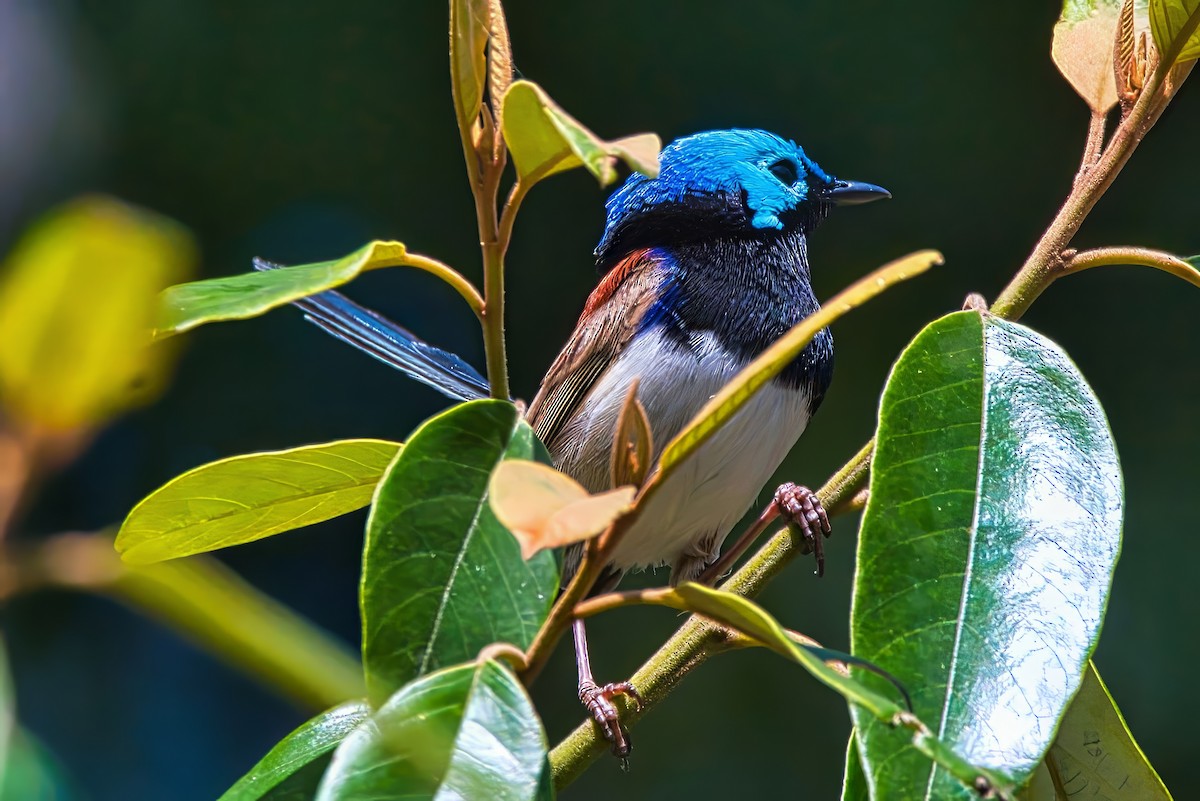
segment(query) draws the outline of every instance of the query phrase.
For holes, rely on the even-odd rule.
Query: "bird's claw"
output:
[[[811,551],[815,555],[818,576],[822,576],[824,571],[824,554],[822,536],[828,537],[832,530],[828,516],[818,496],[811,489],[788,482],[778,487],[775,493],[774,501],[781,514],[788,520],[789,524],[801,533],[807,544],[806,552]]]
[[[599,727],[602,734],[612,745],[612,753],[624,761],[632,749],[627,733],[620,723],[618,710],[612,699],[618,696],[625,696],[632,700],[636,711],[641,711],[643,699],[631,683],[627,682],[610,683],[600,687],[591,681],[582,681],[579,686],[579,698]]]

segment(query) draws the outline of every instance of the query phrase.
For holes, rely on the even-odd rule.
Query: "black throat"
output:
[[[658,248],[673,261],[665,292],[643,324],[658,326],[675,345],[692,350],[699,346],[695,334],[710,331],[724,348],[741,358],[751,360],[800,321],[820,308],[812,289],[803,228],[780,231],[744,231]],[[823,329],[776,380],[790,387],[806,389],[812,398],[812,413],[820,403],[833,375],[833,341],[828,329]]]

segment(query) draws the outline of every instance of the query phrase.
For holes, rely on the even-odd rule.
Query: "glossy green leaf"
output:
[[[1178,54],[1174,63],[1192,60],[1200,57],[1200,0],[1149,0],[1149,15],[1151,31],[1160,54],[1163,58],[1179,40],[1186,34],[1186,42],[1178,43]]]
[[[862,766],[858,751],[856,732],[852,730],[849,739],[846,753],[842,795],[842,801],[870,801],[869,787],[865,773]]]
[[[494,517],[487,496],[489,477],[499,461],[509,458],[550,460],[527,425],[510,402],[486,400],[462,404],[427,421],[415,432],[380,484],[368,523],[360,597],[363,626],[363,652],[370,699],[377,705],[406,682],[437,668],[473,659],[484,646],[501,640],[526,648],[547,614],[559,586],[555,555],[547,550],[524,562],[517,541]]]
[[[210,322],[251,318],[299,299],[341,286],[366,271],[397,266],[408,266],[436,275],[458,292],[478,314],[483,301],[471,283],[445,264],[407,251],[403,242],[377,240],[338,260],[286,267],[194,282],[168,287],[158,299],[158,320],[153,334],[160,338],[183,332]]]
[[[753,360],[727,383],[695,416],[665,448],[660,460],[660,478],[694,452],[752,398],[755,393],[786,368],[803,350],[817,333],[849,311],[876,296],[892,285],[916,276],[943,262],[943,256],[937,251],[923,250],[906,256],[889,263],[856,282],[829,301],[817,312],[796,325]]]
[[[869,498],[861,529],[852,621],[852,652],[893,673],[912,693],[916,713],[940,739],[967,760],[1010,776],[1016,785],[1026,782],[1052,742],[1057,723],[1077,689],[1100,629],[1120,544],[1123,492],[1116,452],[1102,409],[1076,368],[1056,345],[1028,329],[987,314],[969,311],[952,314],[928,325],[906,349],[894,367],[883,396]],[[877,798],[971,799],[973,793],[911,749],[906,740],[854,709],[863,762]],[[864,674],[867,686],[883,686]]]
[[[602,140],[563,110],[535,83],[523,80],[512,83],[503,99],[503,133],[521,181],[527,186],[554,173],[580,166],[586,167],[604,186],[616,180],[616,160],[623,160],[633,169],[653,177],[658,174],[658,156],[662,141],[655,134],[643,134],[612,141]]]
[[[348,734],[367,718],[370,710],[365,701],[352,701],[331,709],[306,722],[282,740],[242,778],[220,797],[221,801],[309,801],[315,793],[334,750]]]
[[[31,423],[58,429],[98,425],[120,412],[153,399],[165,384],[174,357],[174,348],[152,345],[150,336],[157,294],[170,284],[188,278],[197,255],[189,234],[173,221],[104,197],[88,197],[71,202],[45,216],[24,235],[0,272],[0,399],[7,413]]]
[[[398,443],[364,439],[346,440],[279,451],[240,455],[204,465],[182,474],[148,496],[131,511],[117,535],[116,546],[128,563],[145,564],[245,543],[336,517],[369,505],[377,483],[402,446]]]
[[[534,709],[519,680],[494,660],[452,667],[423,676],[396,692],[370,719],[350,734],[336,751],[316,797],[318,801],[416,801],[420,799],[487,799],[497,801],[519,801],[551,798],[546,736]]]
[[[1170,801],[1171,795],[1135,741],[1123,717],[1093,665],[1089,663],[1080,690],[1068,709],[1045,761],[1040,765],[1028,790],[1021,795],[1022,801],[1057,801],[1076,798],[1102,798],[1111,801]]]
[[[1075,90],[1095,112],[1102,113],[1112,108],[1118,101],[1113,62],[1114,44],[1122,0],[1065,0],[1061,17],[1054,28],[1052,44],[1052,57],[1056,65]]]

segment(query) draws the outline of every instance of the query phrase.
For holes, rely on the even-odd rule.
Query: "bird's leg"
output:
[[[639,712],[642,705],[642,698],[630,682],[611,683],[601,687],[597,686],[592,674],[583,619],[575,619],[572,625],[579,679],[578,688],[579,698],[599,727],[602,734],[612,745],[612,753],[621,759],[623,764],[631,749],[627,733],[621,725],[617,708],[612,701],[616,696],[623,695],[631,699]]]
[[[783,516],[787,522],[801,533],[815,555],[818,576],[822,576],[824,571],[824,555],[822,537],[830,536],[831,528],[828,516],[816,494],[808,488],[788,482],[777,488],[771,501],[756,520],[720,558],[710,566],[696,580],[705,584],[714,584],[776,518]]]

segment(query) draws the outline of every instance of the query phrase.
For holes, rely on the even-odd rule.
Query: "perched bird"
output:
[[[603,278],[588,299],[573,334],[545,376],[526,416],[560,468],[593,492],[610,488],[610,456],[618,413],[635,378],[657,447],[669,441],[730,378],[788,329],[819,308],[811,285],[805,238],[835,205],[857,204],[891,196],[877,185],[833,179],[794,143],[762,130],[717,130],[680,138],[663,150],[657,178],[634,174],[608,199],[606,227],[594,256]],[[755,500],[819,407],[832,377],[834,351],[831,333],[823,329],[801,354],[663,484],[612,555],[596,590],[609,590],[628,569],[670,565],[672,582],[714,579],[770,520],[782,512],[811,540],[822,571],[821,536],[829,533],[828,520],[812,492],[790,484],[781,487],[757,525],[721,559],[722,542]],[[487,381],[466,363],[334,292],[300,301],[309,318],[337,336],[455,398],[485,397]],[[617,694],[637,695],[627,682],[598,687],[591,674],[581,620],[575,626],[581,697],[620,757],[629,751],[612,699]],[[579,547],[566,557],[563,585],[578,565]]]

